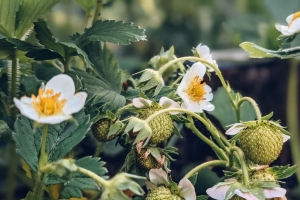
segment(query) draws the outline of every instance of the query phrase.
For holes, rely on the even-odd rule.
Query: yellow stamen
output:
[[[39,114],[48,116],[56,114],[60,112],[65,104],[66,100],[65,99],[61,100],[59,100],[61,93],[56,93],[55,95],[53,89],[49,89],[45,91],[43,89],[39,89],[38,94],[38,96],[32,95],[32,99],[34,100],[33,104],[34,108],[38,111]]]
[[[207,83],[203,82],[203,78],[200,79],[199,76],[195,76],[193,80],[190,84],[187,90],[188,95],[191,100],[196,101],[205,100],[204,94],[205,95],[206,93],[204,87],[206,84]]]
[[[299,11],[295,13],[294,14],[292,17],[292,19],[288,26],[289,27],[290,27],[293,21],[300,17],[300,11]]]

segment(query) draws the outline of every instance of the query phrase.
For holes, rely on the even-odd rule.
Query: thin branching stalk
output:
[[[99,156],[102,151],[104,147],[106,142],[100,142],[100,144],[98,146],[94,155],[94,157],[99,157]]]
[[[97,5],[93,21],[94,24],[98,19],[99,21],[100,15],[101,17],[102,4],[102,0],[96,0]]]
[[[236,146],[232,147],[231,148],[231,152],[235,154],[238,158],[242,169],[242,177],[243,183],[245,186],[249,186],[250,182],[250,178],[249,177],[247,165],[246,163],[245,156],[242,150]]]
[[[260,120],[261,118],[261,112],[256,102],[256,101],[249,97],[243,97],[238,101],[237,105],[240,110],[241,105],[245,102],[247,101],[251,104],[254,109],[256,114],[257,120]]]

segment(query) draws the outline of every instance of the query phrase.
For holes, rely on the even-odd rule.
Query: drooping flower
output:
[[[200,43],[196,48],[196,55],[205,60],[211,63],[217,67],[218,67],[218,66],[215,60],[213,58],[212,60],[212,55],[210,54],[210,50],[208,46],[204,45],[203,45]],[[215,70],[209,66],[208,65],[208,70],[209,72],[213,72]]]
[[[300,32],[300,11],[297,12],[292,14],[287,17],[286,20],[288,24],[287,26],[278,24],[275,25],[276,29],[282,33],[282,35],[289,36],[293,35]]]
[[[232,184],[237,184],[237,180],[235,179],[230,179],[232,180],[227,180],[216,185],[211,188],[207,189],[206,192],[208,195],[214,199],[219,200],[224,200],[229,198],[225,195],[229,195],[233,196],[236,195],[243,198],[247,200],[259,200],[259,198],[255,196],[255,193],[252,193],[251,190],[241,186],[241,188],[237,188],[232,192],[229,194],[227,193],[230,188]],[[280,198],[284,198],[286,193],[286,190],[280,187],[266,188],[268,187],[264,188],[261,188],[262,191],[265,198],[267,199]],[[256,189],[256,194],[258,193]]]
[[[178,185],[171,180],[170,179],[165,171],[161,169],[151,169],[149,172],[149,177],[150,181],[146,182],[147,187],[150,191],[147,196],[146,200],[158,199],[157,197],[161,195],[162,196],[166,199],[173,199],[196,200],[196,196],[195,189],[191,182],[186,178],[181,179]]]
[[[72,114],[79,111],[83,108],[87,96],[87,92],[79,92],[75,94],[75,86],[73,81],[71,77],[65,74],[61,74],[54,77],[48,81],[46,85],[42,84],[38,92],[38,96],[32,95],[30,99],[30,97],[24,96],[20,99],[14,98],[14,102],[17,108],[20,110],[21,114],[33,120],[38,123],[45,124],[57,124],[61,122],[72,118]]]
[[[202,110],[210,111],[214,110],[214,105],[213,105],[208,101],[211,101],[213,97],[213,94],[211,93],[212,89],[203,81],[203,75],[204,77],[206,71],[206,67],[201,63],[197,62],[192,65],[192,66],[187,72],[184,76],[182,80],[177,89],[177,94],[181,97],[184,102],[181,106],[184,108],[189,110],[193,112],[200,113],[204,111]]]
[[[170,108],[180,108],[180,105],[176,102],[166,97],[161,97],[159,102],[159,106],[163,109]],[[151,107],[153,101],[147,99],[141,98],[134,98],[132,102],[135,107],[138,108],[147,108]],[[172,114],[176,114],[177,112],[176,113],[172,112],[170,113]]]

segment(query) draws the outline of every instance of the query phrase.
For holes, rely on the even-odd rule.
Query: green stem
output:
[[[106,142],[101,142],[98,146],[94,155],[94,157],[99,157],[99,156],[102,151],[104,147]]]
[[[287,124],[290,134],[291,132],[292,137],[290,141],[290,144],[293,161],[294,164],[300,166],[300,155],[299,157],[300,148],[299,141],[300,143],[299,126],[299,115],[298,111],[299,101],[298,97],[299,93],[298,82],[299,69],[298,62],[296,59],[292,59],[291,61],[288,80],[287,91]],[[300,184],[300,170],[297,170],[296,175],[297,176],[298,184]]]
[[[78,167],[77,171],[83,174],[84,174],[89,177],[93,179],[99,184],[103,187],[108,186],[107,181],[100,177],[96,174],[93,172],[81,167]]]
[[[227,156],[222,149],[219,148],[214,142],[210,140],[201,133],[195,126],[193,122],[193,121],[190,122],[185,124],[186,127],[188,128],[198,136],[198,137],[212,148],[213,148],[216,153],[220,159],[221,158],[223,160],[228,160],[228,157]]]
[[[245,186],[249,186],[250,182],[249,174],[248,173],[248,169],[246,163],[244,154],[242,150],[236,146],[232,147],[231,146],[231,150],[233,154],[235,151],[239,159],[242,170],[242,175],[243,183]]]
[[[197,57],[191,56],[187,56],[189,57],[182,57],[171,61],[160,68],[158,72],[162,75],[164,71],[174,64],[181,61],[192,60],[200,62],[214,69],[215,72],[219,78],[220,81],[226,91],[234,110],[235,110],[237,118],[237,121],[239,121],[239,111],[237,106],[230,91],[231,91],[230,87],[227,84],[223,77],[221,72],[218,67],[211,63],[203,59]]]
[[[32,199],[43,199],[43,193],[44,195],[43,186],[43,181],[41,179],[41,175],[39,171],[37,178],[35,182],[35,185],[33,190]]]
[[[65,59],[64,63],[63,61],[64,68],[64,72],[69,71],[70,71],[71,66],[70,65],[71,57],[70,56],[66,56]]]
[[[252,98],[248,97],[242,97],[238,102],[237,104],[238,110],[244,102],[247,101],[250,103],[251,103],[251,104],[254,109],[256,114],[257,120],[260,120],[261,118],[261,112],[256,102]]]
[[[129,109],[131,108],[135,108],[132,103],[130,104],[128,104],[117,110],[116,114],[115,112],[116,117],[119,117],[125,112]]]
[[[194,174],[208,167],[217,166],[222,166],[226,167],[228,165],[227,161],[219,160],[213,160],[211,161],[206,162],[202,164],[201,164],[194,168],[190,171],[183,177],[188,178],[189,178]]]
[[[102,0],[96,0],[97,5],[93,21],[93,24],[100,18],[101,14],[102,4]]]
[[[39,166],[41,167],[47,163],[48,157],[47,153],[46,152],[46,144],[48,129],[48,124],[44,124],[42,136],[41,149],[40,153]]]
[[[149,122],[155,118],[157,116],[167,112],[183,112],[190,115],[194,117],[200,121],[205,125],[208,130],[216,140],[218,143],[222,148],[225,152],[229,153],[229,149],[225,145],[221,139],[220,136],[216,130],[216,128],[211,124],[207,122],[207,121],[197,114],[188,110],[180,108],[168,108],[156,112],[150,116],[144,121],[149,124]]]

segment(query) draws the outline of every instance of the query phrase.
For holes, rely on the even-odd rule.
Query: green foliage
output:
[[[63,63],[66,63],[71,56],[79,55],[82,60],[86,65],[87,67],[91,67],[91,63],[88,59],[86,53],[75,44],[73,43],[63,42],[59,42],[54,38],[53,37],[51,32],[43,19],[39,19],[37,20],[39,21],[34,23],[34,29],[36,33],[36,36],[40,43],[41,44],[43,45],[48,49],[52,50],[60,55],[60,57],[63,61]]]
[[[285,165],[287,166],[276,166],[268,168],[267,167],[267,171],[273,175],[276,179],[284,179],[289,177],[293,175],[297,171],[299,166],[295,165],[290,167],[290,165]]]
[[[96,6],[96,1],[92,0],[76,0],[74,1],[87,12],[89,12],[95,8]]]
[[[90,120],[88,115],[84,115],[84,111],[82,111],[74,115],[74,118],[77,122],[72,121],[70,122],[65,121],[57,125],[49,125],[48,131],[48,135],[46,145],[46,152],[49,154],[48,161],[54,161],[64,157],[67,153],[77,145],[85,136],[91,125]],[[13,134],[13,138],[17,144],[17,151],[23,158],[32,170],[36,172],[38,171],[38,157],[40,149],[41,143],[42,132],[42,128],[37,128],[34,132],[33,122],[22,116],[16,120],[15,127],[15,133]]]
[[[130,44],[132,42],[136,42],[142,40],[146,40],[146,37],[144,33],[146,31],[140,28],[135,26],[134,27],[132,23],[126,23],[121,21],[117,22],[113,20],[107,20],[103,21],[99,20],[94,23],[92,27],[88,29],[80,36],[75,40],[75,43],[79,45],[80,47],[84,46],[90,42],[90,41],[94,41],[107,42],[119,44],[124,45]]]
[[[196,199],[197,200],[208,200],[209,198],[209,196],[205,195],[199,195],[201,196],[197,196]]]
[[[194,185],[195,185],[197,181],[198,173],[193,174],[190,178],[189,176],[188,180]]]
[[[0,141],[4,141],[11,140],[12,132],[8,125],[5,121],[1,120],[0,121]]]
[[[0,17],[0,32],[6,36],[9,37],[13,37],[15,32],[15,26],[16,18],[16,14],[19,9],[19,7],[22,2],[22,0],[16,0],[10,1],[4,0],[0,0],[0,6],[1,10]]]
[[[215,109],[211,112],[209,114],[213,115],[215,118],[219,120],[223,128],[231,124],[233,124],[237,122],[235,113],[231,105],[230,101],[224,88],[220,86],[213,94],[215,95],[211,103],[215,105]],[[248,102],[244,102],[246,103],[243,103],[240,110],[241,110],[241,120],[244,121],[254,120],[256,117],[255,112],[250,103]],[[233,98],[235,98],[236,94],[232,90]]]
[[[21,88],[23,85],[24,89],[24,90],[27,96],[31,96],[33,94],[37,94],[37,92],[40,87],[42,83],[42,81],[37,79],[35,75],[22,75],[20,76],[20,80]]]

